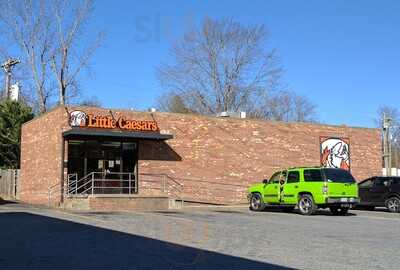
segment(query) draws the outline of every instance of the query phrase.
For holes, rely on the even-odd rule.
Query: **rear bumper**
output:
[[[353,197],[329,197],[327,198],[326,199],[326,204],[356,204],[360,202],[359,198]]]

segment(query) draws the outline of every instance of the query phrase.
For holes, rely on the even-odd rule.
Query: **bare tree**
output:
[[[23,64],[30,67],[31,79],[28,83],[34,85],[36,91],[37,105],[40,112],[44,112],[48,106],[48,103],[52,93],[51,87],[46,84],[49,74],[49,57],[50,53],[53,49],[53,34],[51,28],[51,20],[46,9],[46,1],[42,0],[35,1],[31,0],[13,1],[3,1],[0,8],[4,11],[0,13],[0,18],[3,25],[8,31],[5,33],[6,37],[13,41],[17,48],[20,52],[23,59]],[[3,49],[3,55],[6,54]]]
[[[199,113],[213,114],[223,111],[237,111],[254,98],[261,89],[268,88],[279,75],[281,70],[273,65],[276,59],[275,51],[264,52],[260,46],[267,34],[263,26],[247,27],[229,20],[215,21],[211,19],[205,19],[201,29],[192,31],[185,34],[183,40],[173,48],[172,54],[175,59],[175,64],[162,64],[158,69],[158,76],[162,85],[168,90],[174,91],[182,97],[188,107]]]
[[[299,102],[306,103],[306,98],[299,98],[295,103],[291,98],[287,100],[286,90],[281,81],[282,70],[275,50],[266,50],[268,35],[265,27],[261,25],[248,27],[228,19],[217,21],[207,18],[200,29],[195,29],[185,34],[182,41],[172,48],[173,63],[169,64],[162,63],[157,69],[157,74],[161,85],[170,97],[179,96],[184,106],[191,112],[203,114],[214,114],[224,111],[234,111],[245,110],[253,117],[270,119],[275,118],[289,119],[289,114],[293,114],[294,110],[291,106]],[[314,112],[310,103],[307,111],[298,111],[295,119],[308,120],[308,113]],[[284,105],[289,112],[278,112],[283,116],[276,117],[271,114],[278,114],[277,110],[281,110]],[[276,111],[271,111],[273,106]]]
[[[102,105],[101,101],[95,96],[93,96],[89,98],[83,98],[78,104],[78,105],[83,106],[97,107],[101,107]]]
[[[377,111],[377,113],[378,117],[375,119],[374,120],[376,126],[378,127],[382,127],[383,123],[384,115],[386,115],[386,117],[391,118],[392,122],[394,126],[399,126],[400,124],[400,113],[398,109],[390,106],[380,106]]]
[[[100,44],[100,35],[90,47],[82,49],[78,42],[82,36],[82,30],[92,9],[92,0],[84,0],[69,1],[64,0],[4,0],[1,4],[0,23],[4,28],[6,37],[14,43],[10,48],[2,48],[0,51],[17,51],[22,61],[29,69],[30,78],[26,83],[34,88],[39,113],[45,112],[53,101],[58,88],[58,104],[65,104],[67,97],[76,96],[78,83],[78,76],[83,68],[87,68],[88,62],[94,51]]]
[[[258,118],[279,121],[283,121],[290,122],[288,121],[301,122],[316,122],[316,111],[315,113],[316,106],[309,101],[306,97],[299,95],[291,91],[279,91],[268,96],[265,98],[260,97],[260,100],[254,108],[253,110],[248,110],[250,111],[249,116],[254,118]]]
[[[90,59],[94,52],[99,46],[102,40],[103,34],[99,33],[94,43],[90,46],[78,52],[77,42],[82,33],[82,29],[88,18],[93,8],[93,4],[92,0],[79,0],[76,6],[71,5],[71,0],[54,0],[53,11],[55,17],[57,45],[51,56],[51,65],[57,81],[59,93],[59,104],[65,104],[67,98],[75,96],[78,89],[78,76],[81,70],[87,67]],[[66,92],[69,88],[69,93]]]
[[[157,104],[157,108],[162,111],[165,111],[177,113],[190,113],[191,111],[185,106],[184,102],[180,96],[176,94],[167,93],[169,94],[165,94],[158,98]]]

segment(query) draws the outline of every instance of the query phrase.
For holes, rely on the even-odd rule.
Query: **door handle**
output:
[[[298,188],[297,184],[296,186],[295,184],[294,188]]]
[[[275,186],[275,189],[277,189],[277,186]]]

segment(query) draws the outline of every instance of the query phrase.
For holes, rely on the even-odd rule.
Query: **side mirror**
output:
[[[261,181],[265,184],[268,184],[268,179],[263,179],[263,181]]]

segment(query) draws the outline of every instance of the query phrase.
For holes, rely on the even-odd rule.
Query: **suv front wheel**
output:
[[[254,211],[262,211],[265,207],[264,203],[263,202],[261,194],[257,193],[253,193],[250,198],[250,209]]]
[[[313,214],[316,210],[317,208],[315,204],[312,196],[308,194],[302,194],[299,199],[298,206],[299,210],[302,215],[309,215]]]

